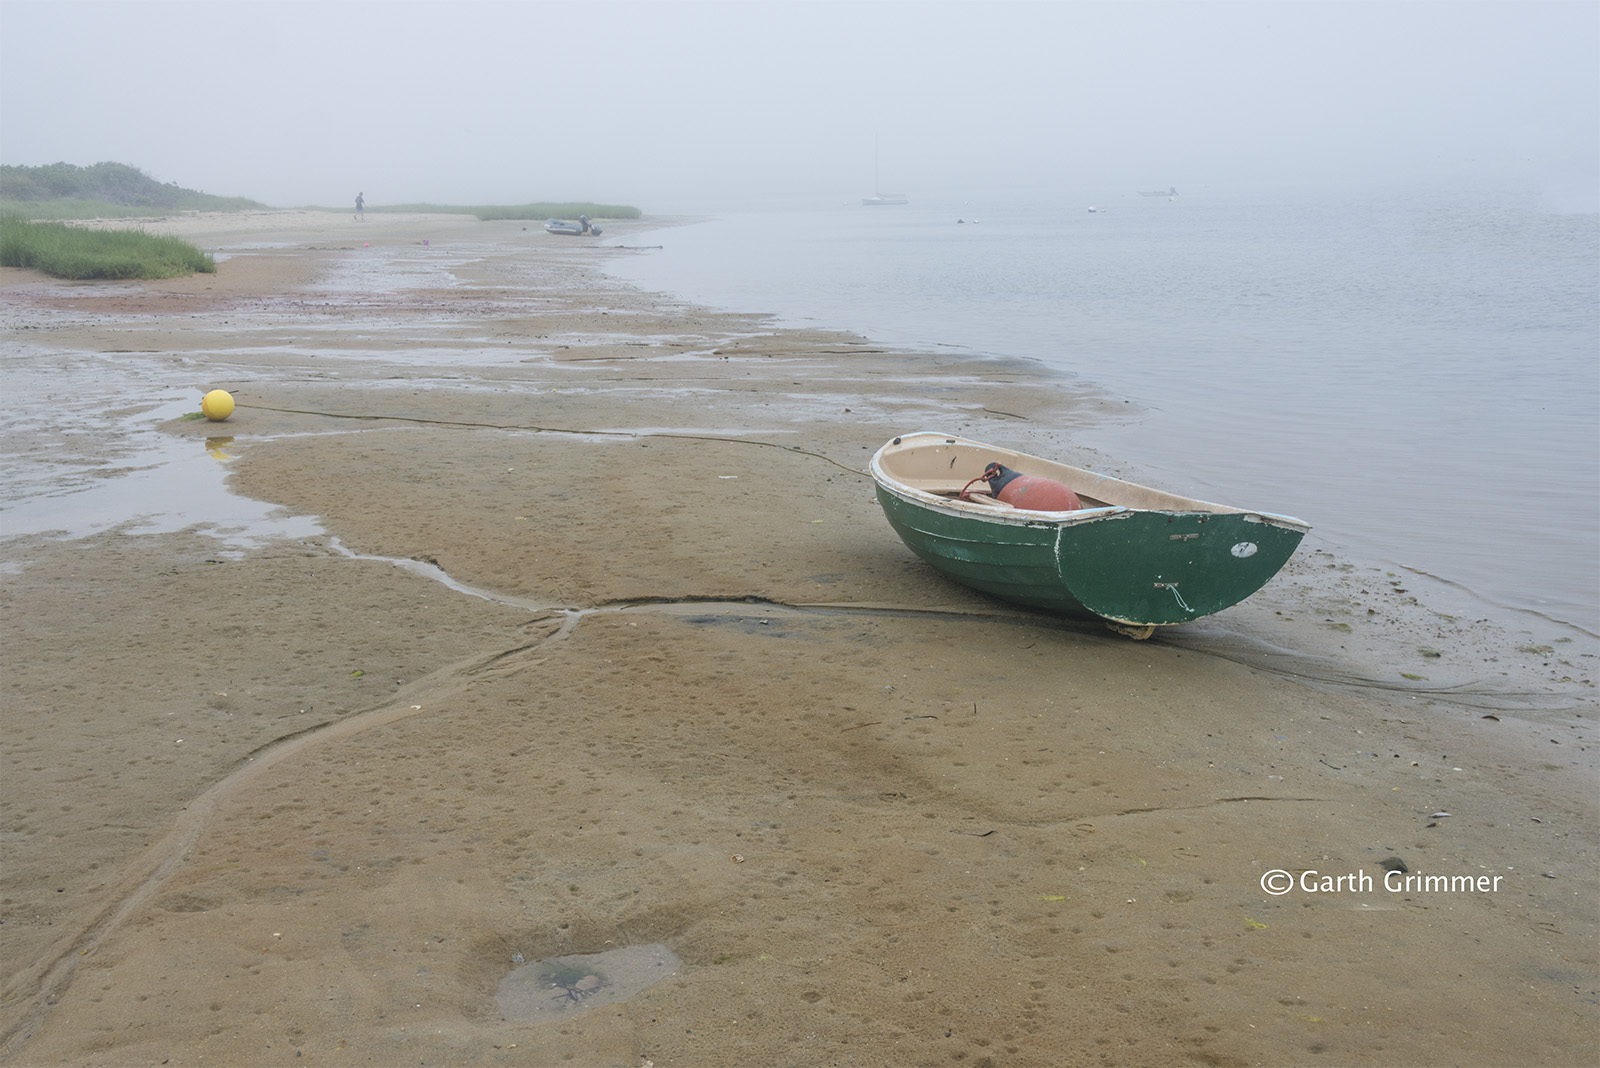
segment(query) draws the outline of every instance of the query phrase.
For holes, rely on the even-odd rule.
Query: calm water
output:
[[[1028,358],[1133,402],[1128,419],[1065,428],[1073,441],[1135,465],[1146,480],[1209,499],[1296,515],[1314,524],[1316,537],[1367,562],[1417,569],[1464,588],[1488,603],[1600,631],[1600,215],[1551,213],[1510,198],[1419,196],[1312,202],[1223,200],[1190,194],[1175,200],[1129,196],[1106,202],[947,201],[872,208],[851,204],[726,211],[696,225],[659,230],[633,245],[660,241],[661,250],[618,261],[613,269],[628,280],[700,302],[859,332],[882,342]]]

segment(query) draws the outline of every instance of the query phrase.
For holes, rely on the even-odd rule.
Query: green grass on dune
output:
[[[0,199],[0,213],[33,220],[136,218],[160,218],[195,210],[216,211],[262,211],[279,210],[246,198],[213,198],[213,203],[203,208],[178,209],[145,205],[118,204],[100,200],[73,197],[36,201]],[[582,202],[510,205],[464,206],[425,203],[373,206],[366,207],[366,213],[405,213],[471,215],[483,221],[504,220],[544,220],[550,218],[574,219],[581,214],[597,220],[638,219],[643,215],[638,207]],[[354,208],[325,207],[308,207],[302,210],[353,214]]]
[[[182,239],[156,236],[130,229],[92,229],[67,225],[61,220],[157,218],[192,212],[273,211],[270,206],[242,197],[220,197],[156,181],[133,166],[105,161],[86,167],[63,163],[40,166],[0,165],[0,265],[33,268],[66,280],[164,278],[217,270],[213,258]],[[517,205],[464,206],[423,203],[370,206],[370,213],[473,215],[481,221],[590,217],[597,220],[638,219],[643,214],[636,207],[585,202],[546,202]],[[353,213],[353,204],[346,208],[309,208],[304,210]]]
[[[0,213],[30,220],[155,217],[193,211],[224,211],[275,210],[268,205],[242,197],[221,197],[157,181],[130,165],[104,161],[85,167],[64,163],[36,166],[0,165]],[[573,218],[581,214],[596,219],[639,219],[642,213],[637,207],[586,202],[546,202],[517,205],[462,206],[426,203],[368,206],[368,213],[470,214],[481,220],[543,220],[549,218]],[[348,207],[314,207],[303,209],[333,212],[354,212],[353,199]]]
[[[551,218],[575,218],[580,214],[595,219],[639,219],[642,215],[641,210],[633,206],[578,202],[548,202],[517,205],[466,206],[423,203],[371,206],[366,208],[367,213],[463,214],[475,216],[482,221],[507,220],[545,220]]]
[[[103,161],[86,167],[63,163],[35,166],[0,165],[0,210],[30,219],[150,217],[186,211],[228,211],[265,208],[261,203],[242,197],[221,197],[157,181],[133,166]]]
[[[35,269],[55,277],[74,280],[101,279],[145,279],[178,277],[198,273],[215,273],[214,257],[177,238],[153,235],[133,230],[92,230],[56,222],[29,221],[9,214],[0,216],[0,265]]]

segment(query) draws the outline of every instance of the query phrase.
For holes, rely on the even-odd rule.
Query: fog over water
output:
[[[283,207],[418,203],[497,204],[578,199],[635,205],[654,218],[693,213],[722,217],[721,229],[676,233],[648,283],[750,310],[826,317],[827,325],[919,333],[914,339],[1038,358],[1147,406],[1130,439],[1101,445],[1159,468],[1203,438],[1217,461],[1217,434],[1259,429],[1226,466],[1235,487],[1255,457],[1304,456],[1325,463],[1316,480],[1381,470],[1403,502],[1440,498],[1417,515],[1474,535],[1420,563],[1499,601],[1595,628],[1596,366],[1590,357],[1600,325],[1593,232],[1600,201],[1600,3],[1589,0],[1490,2],[894,2],[582,3],[0,0],[0,164],[127,162],[160,181]],[[1545,495],[1527,516],[1559,521],[1487,531],[1472,512],[1477,487],[1517,484]],[[1287,447],[1311,418],[1286,403],[1298,396],[1348,408],[1321,441],[1348,435],[1340,451]],[[911,204],[888,219],[926,229],[869,238],[854,216],[870,193],[904,193]],[[961,259],[932,286],[930,246],[972,255],[975,227],[957,239],[953,219],[982,213],[985,241],[1011,234],[986,260]],[[1379,555],[1409,552],[1420,532],[1350,512],[1354,543],[1378,530],[1399,544],[1366,546]],[[1261,463],[1262,499],[1299,508],[1283,463]],[[1271,293],[1270,314],[1217,301]],[[1139,287],[1161,263],[1174,271],[1153,296]],[[1183,197],[1170,205],[1136,193],[1174,186]],[[1516,547],[1526,573],[1503,566],[1504,547]]]
[[[183,187],[286,206],[411,202],[508,203],[570,198],[634,204],[651,213],[769,198],[856,198],[878,186],[915,197],[985,192],[1160,188],[1227,190],[1425,185],[1513,185],[1540,192],[1560,211],[1600,208],[1600,6],[1590,2],[946,3],[708,3],[286,2],[99,2],[7,0],[0,4],[0,163],[124,162]]]

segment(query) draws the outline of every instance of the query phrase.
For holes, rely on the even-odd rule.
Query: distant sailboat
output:
[[[862,198],[862,205],[873,206],[905,205],[910,202],[904,193],[888,193],[882,192],[879,176],[878,146],[875,138],[875,161],[874,188],[880,190],[875,195]]]

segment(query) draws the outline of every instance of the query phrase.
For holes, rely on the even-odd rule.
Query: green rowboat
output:
[[[1182,623],[1214,614],[1251,596],[1278,573],[1310,527],[1296,518],[1217,505],[1176,495],[1010,450],[939,433],[922,432],[895,437],[875,453],[870,468],[878,499],[891,526],[912,551],[951,579],[1002,599],[1069,616],[1103,620],[1115,630],[1139,638],[1149,637],[1157,626]],[[1036,511],[1013,507],[992,496],[979,480],[994,462],[1028,477],[1057,481],[1075,492],[1084,507],[1068,511]],[[980,487],[962,499],[962,491],[975,483]]]

